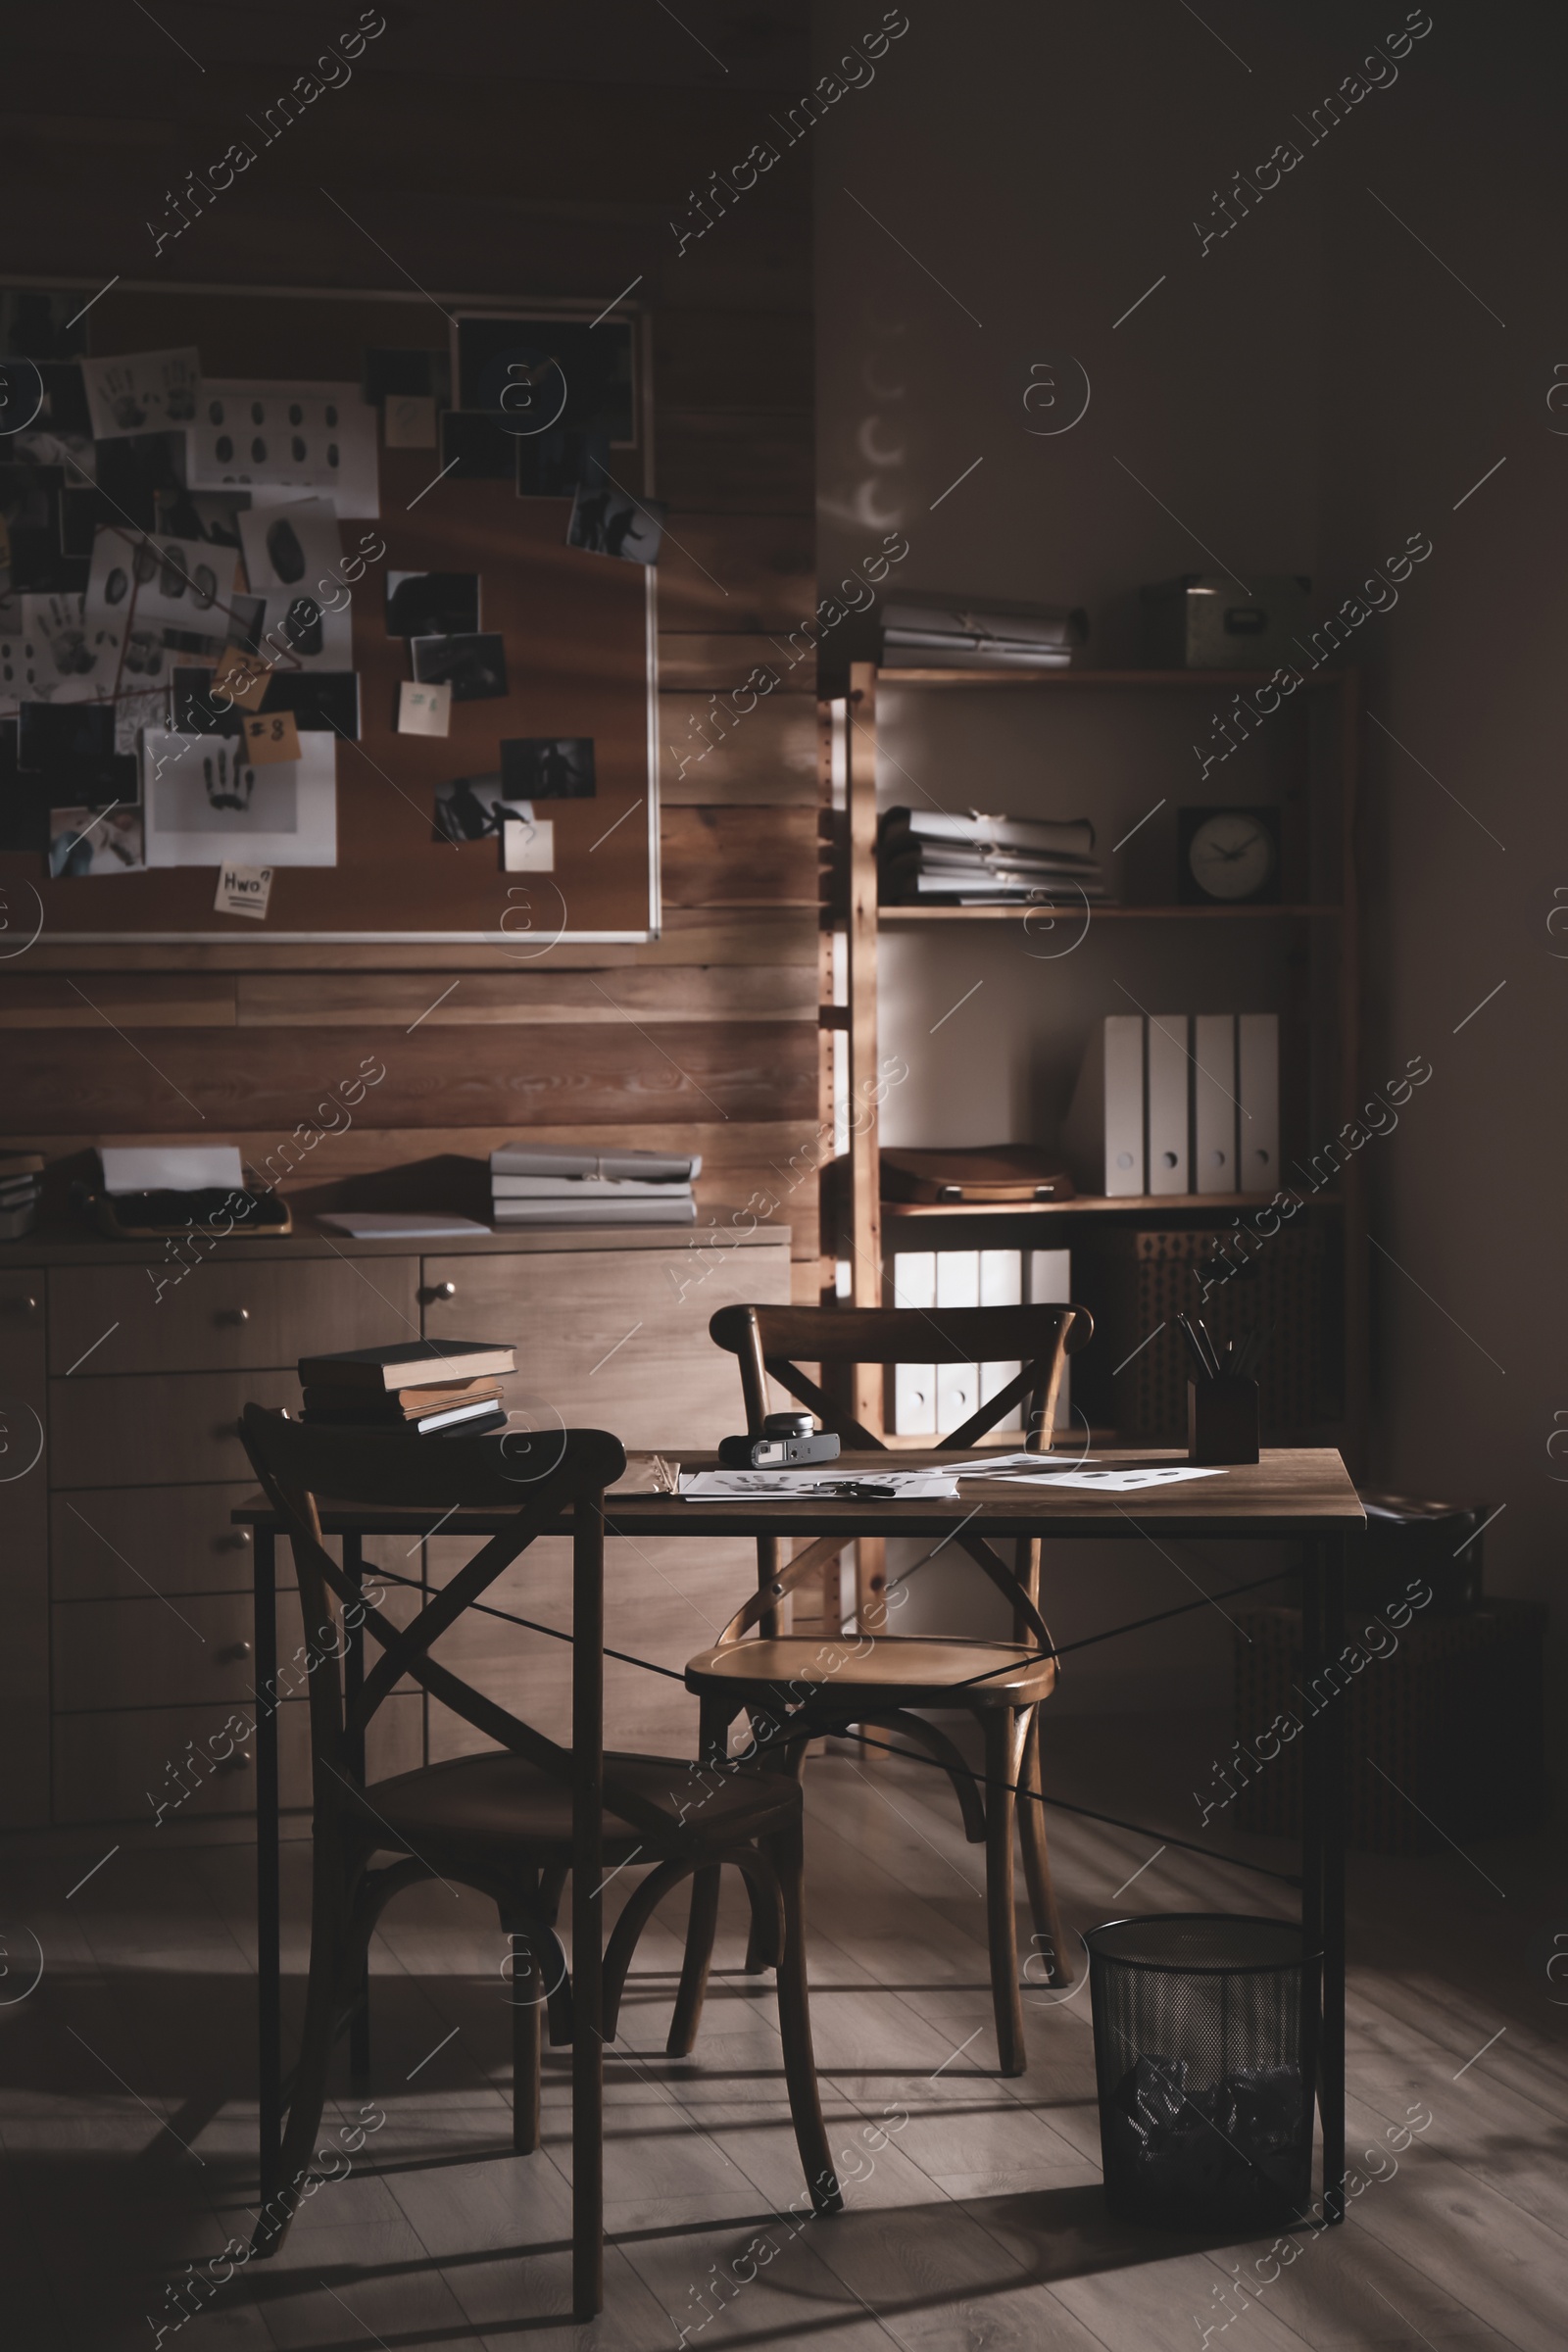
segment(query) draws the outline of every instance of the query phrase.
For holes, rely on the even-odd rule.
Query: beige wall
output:
[[[1370,708],[1430,771],[1365,728],[1366,1073],[1375,1079],[1424,1052],[1436,1077],[1370,1159],[1373,1235],[1408,1274],[1374,1250],[1376,1471],[1389,1485],[1508,1505],[1487,1540],[1494,1588],[1550,1595],[1564,1506],[1544,1446],[1568,1391],[1556,1313],[1562,1279],[1560,1036],[1568,975],[1552,961],[1544,921],[1568,863],[1560,817],[1561,510],[1568,499],[1568,443],[1547,430],[1564,224],[1550,105],[1562,85],[1562,36],[1544,13],[1443,12],[1396,72],[1314,146],[1303,122],[1405,9],[1257,12],[1129,4],[1081,12],[925,0],[867,86],[845,97],[817,130],[819,545],[824,588],[885,528],[907,535],[905,586],[1086,604],[1097,663],[1137,660],[1130,590],[1188,568],[1311,572],[1325,609],[1417,530],[1435,545],[1395,611],[1356,636]],[[903,1142],[1052,1134],[1089,1017],[1155,985],[1192,1009],[1268,997],[1267,950],[1189,953],[1185,964],[1132,928],[1058,964],[971,931],[891,945],[887,1026],[914,1074],[890,1106]],[[1156,799],[1209,800],[1188,743],[1096,700],[1035,715],[896,710],[888,746],[909,777],[963,805],[1098,814],[1106,840]],[[1205,1611],[1145,1658],[1088,1651],[1076,1681],[1090,1704],[1177,1685],[1211,1696],[1224,1690],[1230,1635]],[[1067,353],[1084,364],[1093,391],[1083,421],[1057,437],[1032,437],[1022,401],[1031,364]],[[1220,191],[1294,135],[1302,160],[1227,236],[1200,250]],[[1179,1580],[1146,1553],[1104,1562],[1094,1606],[1158,1606]],[[822,71],[880,12],[828,0],[817,9]],[[1269,745],[1225,768],[1222,798],[1270,793]],[[875,650],[864,619],[828,639],[835,660]],[[1132,855],[1167,856],[1166,810]],[[1507,322],[1503,328],[1416,240],[1419,236]],[[985,985],[933,1038],[930,1028],[977,978]],[[1505,467],[1454,513],[1460,495],[1501,456]],[[1455,1036],[1455,1027],[1499,980],[1507,987]]]

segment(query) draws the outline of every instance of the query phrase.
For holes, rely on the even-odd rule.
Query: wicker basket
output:
[[[1213,1284],[1205,1301],[1202,1287],[1224,1239],[1218,1230],[1108,1230],[1073,1247],[1074,1295],[1095,1313],[1095,1341],[1074,1366],[1074,1389],[1092,1422],[1112,1427],[1132,1444],[1186,1444],[1189,1357],[1175,1317],[1199,1315],[1220,1344],[1259,1327],[1273,1327],[1259,1369],[1260,1418],[1265,1443],[1333,1417],[1338,1400],[1325,1394],[1325,1367],[1332,1358],[1325,1330],[1325,1239],[1315,1222],[1282,1229],[1233,1278]]]

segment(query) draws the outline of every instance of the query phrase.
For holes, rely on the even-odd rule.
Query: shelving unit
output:
[[[1334,1072],[1318,1115],[1333,1110],[1322,1134],[1286,1140],[1286,1147],[1317,1151],[1353,1118],[1360,1098],[1358,926],[1355,857],[1358,694],[1354,671],[1319,671],[1301,683],[1295,709],[1314,709],[1328,718],[1304,760],[1306,847],[1299,866],[1310,887],[1289,904],[1219,906],[1167,904],[881,906],[876,864],[878,706],[885,694],[996,692],[1050,697],[1090,693],[1214,697],[1259,684],[1259,671],[888,669],[857,663],[847,696],[824,712],[840,805],[825,927],[844,936],[847,1004],[824,1007],[823,1024],[845,1036],[851,1102],[870,1099],[878,1074],[878,941],[883,930],[1061,921],[1170,924],[1262,923],[1302,927],[1307,980],[1297,1009],[1314,1052]],[[1006,1246],[1058,1245],[1100,1221],[1227,1227],[1234,1216],[1267,1205],[1273,1195],[1211,1195],[975,1206],[882,1202],[878,1123],[852,1125],[847,1158],[837,1164],[824,1205],[837,1221],[833,1250],[850,1267],[847,1303],[882,1304],[884,1227],[919,1235],[920,1247]],[[1343,1292],[1334,1320],[1340,1347],[1341,1420],[1313,1436],[1340,1445],[1354,1470],[1363,1455],[1367,1407],[1366,1263],[1361,1166],[1353,1155],[1340,1172],[1335,1191],[1301,1191],[1311,1213],[1335,1220]],[[880,1374],[865,1370],[854,1407],[868,1427],[883,1428]],[[1215,781],[1202,797],[1223,802],[1226,788]],[[1325,895],[1324,874],[1338,886]]]

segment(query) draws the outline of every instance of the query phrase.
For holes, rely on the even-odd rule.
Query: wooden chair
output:
[[[855,1724],[890,1728],[948,1768],[970,1842],[985,1842],[991,1980],[1001,2072],[1016,2076],[1026,2065],[1014,1914],[1013,1831],[1016,1816],[1032,1914],[1053,1984],[1072,1982],[1052,1882],[1042,1807],[1032,1793],[1018,1806],[1008,1785],[1036,1793],[1041,1788],[1038,1707],[1055,1686],[1054,1647],[1039,1610],[1040,1542],[1021,1543],[1013,1571],[979,1535],[963,1530],[954,1538],[1006,1597],[1014,1615],[1011,1642],[895,1636],[862,1623],[858,1655],[824,1668],[819,1640],[780,1635],[778,1602],[836,1558],[850,1539],[824,1537],[781,1566],[777,1538],[759,1541],[759,1591],[725,1627],[718,1645],[688,1662],[686,1686],[701,1698],[704,1758],[727,1757],[731,1723],[744,1710],[798,1779],[810,1738]],[[1026,1447],[1036,1451],[1051,1445],[1063,1358],[1088,1342],[1094,1327],[1086,1309],[1051,1305],[945,1310],[930,1315],[902,1310],[734,1305],[712,1316],[710,1335],[739,1358],[749,1431],[760,1432],[772,1379],[856,1449],[887,1448],[799,1368],[908,1362],[968,1363],[1022,1359],[1023,1371],[940,1445],[939,1451],[971,1447],[1026,1396],[1029,1399]],[[718,1873],[709,1868],[694,1875],[685,1966],[667,2048],[688,2051],[697,2029],[716,1919]],[[972,1713],[985,1737],[983,1791],[948,1735],[912,1710],[955,1706]]]
[[[603,1751],[604,1492],[625,1469],[620,1442],[593,1429],[538,1437],[419,1439],[394,1433],[314,1429],[249,1403],[241,1431],[255,1470],[291,1539],[307,1640],[319,1656],[308,1683],[315,1802],[311,1965],[301,2053],[291,2083],[281,2170],[283,2219],[256,2252],[276,2250],[312,2164],[333,2044],[362,2004],[368,1941],[383,1906],[404,1887],[436,1875],[489,1893],[512,1939],[514,1971],[514,2147],[527,2153],[540,2145],[540,2010],[548,2011],[552,2043],[572,2043],[573,2296],[579,2322],[603,2304],[603,2059],[637,1936],[664,1893],[688,1874],[735,1863],[748,1883],[754,1929],[778,1971],[779,2015],[792,2118],[813,2203],[823,2213],[841,2205],[818,2101],[810,2035],[802,1920],[801,1790],[781,1776],[749,1769],[697,1775],[690,1761]],[[573,1555],[572,1735],[569,1748],[553,1741],[433,1660],[430,1645],[564,1510],[571,1513]],[[368,1603],[321,1542],[318,1496],[443,1511],[464,1505],[512,1516],[404,1628]],[[363,1737],[377,1708],[405,1675],[500,1746],[367,1784]],[[347,1693],[339,1672],[346,1609],[356,1607],[382,1653]],[[656,1865],[627,1900],[605,1949],[602,1897],[607,1877],[631,1860]],[[556,1911],[568,1869],[573,1879],[570,1972],[556,1932]],[[398,1858],[372,1870],[376,1851]]]

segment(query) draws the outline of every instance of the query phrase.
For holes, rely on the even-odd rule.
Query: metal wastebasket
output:
[[[1300,1928],[1293,1922],[1258,1916],[1163,1913],[1109,1921],[1087,1933],[1103,2173],[1107,2204],[1120,2217],[1157,2228],[1238,2230],[1288,2223],[1305,2213],[1310,2197],[1319,1953],[1304,1951]]]

